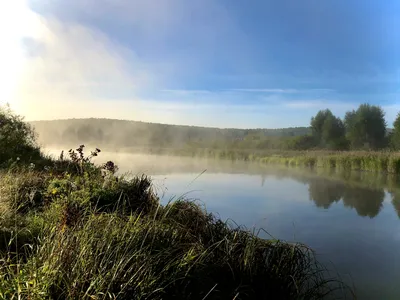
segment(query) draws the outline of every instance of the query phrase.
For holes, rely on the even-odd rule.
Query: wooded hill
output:
[[[184,145],[193,144],[205,147],[209,147],[217,143],[228,143],[250,137],[257,139],[288,137],[286,138],[301,136],[311,133],[311,131],[308,127],[304,127],[273,129],[237,129],[229,128],[225,129],[191,126],[171,125],[133,121],[110,119],[99,119],[91,118],[89,119],[74,119],[30,122],[34,127],[38,135],[38,141],[44,145],[77,145],[81,143],[94,144],[99,146],[138,147],[179,147]]]

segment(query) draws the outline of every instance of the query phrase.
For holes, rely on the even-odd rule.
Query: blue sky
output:
[[[149,1],[127,0],[31,0],[14,9],[16,14],[23,10],[33,21],[27,28],[36,27],[36,31],[18,33],[18,46],[23,56],[23,61],[15,83],[14,104],[28,119],[50,119],[63,117],[108,117],[169,123],[225,127],[268,127],[307,126],[312,115],[320,109],[329,108],[339,116],[365,102],[381,105],[385,110],[389,126],[400,109],[400,2],[395,0],[376,1],[350,0],[292,0],[260,1],[216,0],[169,0]]]

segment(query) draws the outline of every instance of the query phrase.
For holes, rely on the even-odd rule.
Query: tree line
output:
[[[385,120],[385,113],[381,107],[368,104],[361,104],[357,110],[348,111],[345,115],[343,120],[333,114],[329,109],[321,110],[311,119],[311,135],[315,147],[319,148],[335,150],[354,150],[359,149],[376,150],[388,148],[400,150],[400,112],[393,125],[393,130],[389,132],[387,128],[387,124]]]
[[[204,148],[238,150],[307,150],[314,149],[347,150],[369,149],[373,150],[386,149],[395,149],[400,150],[400,115],[395,119],[393,131],[387,128],[384,111],[378,106],[363,104],[357,109],[347,112],[343,119],[336,116],[328,109],[319,111],[311,120],[309,127],[305,127],[274,129],[226,129],[146,123],[142,122],[102,119],[80,119],[32,122],[39,136],[39,142],[44,145],[85,144],[95,144],[100,147],[117,147],[180,148]]]

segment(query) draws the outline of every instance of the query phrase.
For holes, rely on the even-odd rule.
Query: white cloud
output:
[[[16,111],[31,120],[36,119],[51,119],[55,118],[99,116],[137,118],[143,113],[134,109],[139,100],[136,94],[136,90],[149,88],[158,82],[159,78],[142,63],[131,49],[126,48],[114,43],[100,31],[74,23],[63,23],[56,19],[45,18],[32,12],[25,6],[21,6],[18,11],[29,17],[30,25],[36,28],[35,32],[24,31],[16,33],[12,38],[18,37],[28,39],[35,45],[39,45],[39,50],[30,55],[22,53],[30,50],[26,45],[14,44],[14,51],[18,50],[21,55],[15,58],[5,54],[1,57],[3,61],[11,60],[10,65],[16,63],[20,64],[20,70],[15,80],[14,90],[1,100],[9,102]],[[117,100],[112,100],[108,94],[118,95],[120,93],[130,94],[130,101],[121,101],[118,96],[112,96]],[[1,78],[6,78],[10,69],[4,67],[0,71]],[[5,26],[12,26],[5,21]],[[128,116],[127,111],[133,112]]]
[[[112,18],[130,24],[135,31],[137,27],[152,38],[166,38],[187,19],[195,19],[197,38],[208,46],[224,31],[225,25],[229,26],[224,10],[210,1],[202,5],[193,3],[189,5],[184,0],[171,0],[161,1],[155,6],[154,2],[110,0],[90,1],[71,0],[68,5],[55,1],[47,1],[33,2],[33,6],[49,8],[52,14],[40,15],[34,12],[21,0],[14,16],[3,21],[4,28],[13,27],[18,15],[28,17],[30,23],[11,37],[16,40],[25,39],[25,44],[13,44],[13,51],[18,50],[21,54],[8,63],[13,67],[19,62],[21,66],[20,71],[16,76],[13,92],[3,96],[2,102],[10,102],[13,108],[29,120],[66,118],[73,117],[98,117],[121,118],[170,123],[179,118],[179,114],[184,112],[224,108],[224,105],[216,104],[219,96],[214,93],[206,91],[164,90],[164,92],[173,94],[177,99],[173,101],[164,102],[161,95],[156,95],[162,99],[149,99],[140,95],[146,92],[159,93],[170,79],[162,75],[157,65],[151,64],[138,57],[132,49],[117,43],[113,39],[97,29],[79,23],[79,17],[96,18],[104,20]],[[211,31],[195,14],[206,15],[207,8],[212,15],[210,20],[218,29]],[[67,19],[58,17],[63,8],[77,18]],[[198,98],[191,97],[194,93],[199,97],[208,97],[206,103],[197,104]],[[181,66],[188,67],[186,62],[182,59],[181,65],[172,67],[172,71],[178,70]],[[3,79],[9,76],[9,69],[0,70]],[[2,61],[10,60],[10,55],[2,57]],[[195,61],[192,56],[189,61]],[[179,77],[179,71],[175,75]]]

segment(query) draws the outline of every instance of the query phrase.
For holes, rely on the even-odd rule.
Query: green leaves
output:
[[[346,135],[353,149],[359,149],[363,148],[372,149],[377,149],[384,148],[386,146],[386,127],[385,114],[381,107],[362,103],[356,111],[347,112],[345,117]]]
[[[29,124],[24,122],[23,118],[13,113],[9,106],[1,107],[0,105],[0,165],[7,164],[20,158],[21,160],[26,162],[32,159],[36,159],[40,157],[40,151],[36,144],[36,137],[33,129]]]
[[[361,104],[357,110],[348,111],[345,115],[343,122],[339,117],[335,117],[329,109],[319,111],[316,116],[311,119],[312,134],[317,144],[320,148],[326,148],[334,150],[343,150],[348,149],[349,145],[353,149],[381,149],[388,146],[386,132],[386,127],[385,114],[381,107],[368,104]],[[399,121],[399,133],[400,131],[400,119]],[[400,134],[399,136],[399,148],[400,146]]]
[[[393,124],[394,128],[391,138],[391,143],[393,147],[397,150],[400,150],[400,112],[399,112],[396,119]]]
[[[312,134],[314,138],[316,143],[319,147],[337,150],[346,148],[345,133],[345,127],[341,119],[337,117],[335,117],[329,109],[318,111],[316,116],[311,119]]]

